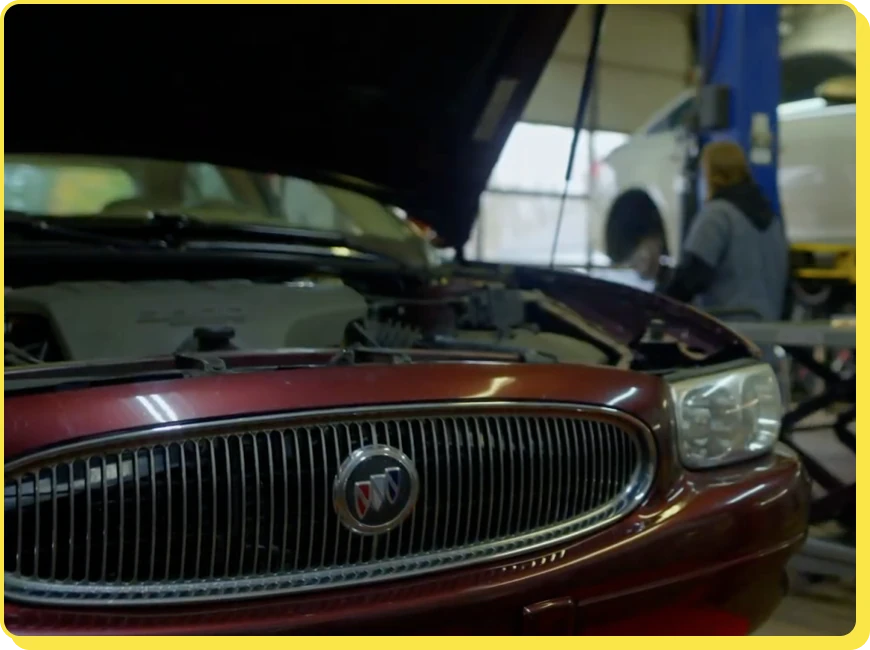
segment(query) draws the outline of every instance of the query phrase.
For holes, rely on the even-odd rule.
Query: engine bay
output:
[[[513,289],[497,283],[480,283],[456,291],[436,287],[403,295],[374,295],[335,276],[306,277],[284,282],[259,282],[248,279],[115,281],[76,281],[5,289],[5,354],[7,367],[67,361],[80,362],[109,359],[140,359],[174,354],[236,350],[262,351],[295,348],[346,348],[354,346],[402,350],[416,348],[500,352],[513,351],[526,361],[619,365],[629,363],[629,353],[567,309],[538,292]]]

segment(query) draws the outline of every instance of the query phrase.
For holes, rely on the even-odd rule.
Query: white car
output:
[[[782,60],[782,100],[778,110],[780,154],[778,176],[780,201],[788,235],[792,243],[855,243],[856,142],[854,93],[844,99],[842,94],[834,101],[819,94],[819,88],[836,82],[840,86],[855,78],[855,55],[846,53],[815,52],[788,57]],[[680,247],[682,171],[687,132],[681,127],[693,103],[694,91],[687,91],[661,110],[625,143],[595,165],[591,190],[590,233],[593,252],[611,255],[604,240],[609,208],[621,194],[631,189],[643,189],[656,205],[662,217],[667,249],[672,257],[676,257]],[[610,259],[615,265],[623,264],[628,260]]]

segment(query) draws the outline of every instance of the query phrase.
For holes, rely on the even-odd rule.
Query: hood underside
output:
[[[433,227],[449,244],[462,245],[469,235],[481,193],[513,124],[517,121],[575,7],[571,6],[170,6],[105,6],[17,5],[8,12],[5,51],[8,64],[5,71],[6,153],[92,154],[206,162],[252,170],[300,176],[352,187],[401,206]]]

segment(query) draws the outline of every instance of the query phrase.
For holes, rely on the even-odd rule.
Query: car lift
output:
[[[777,212],[781,214],[777,188],[777,108],[780,92],[779,31],[779,8],[775,5],[701,5],[698,10],[698,50],[701,72],[698,93],[697,138],[687,157],[687,179],[693,184],[696,201],[702,196],[698,173],[698,153],[707,142],[725,138],[739,142],[747,152],[754,177]],[[797,405],[782,417],[781,441],[798,451],[810,476],[829,493],[811,505],[811,524],[837,519],[854,528],[855,506],[855,484],[845,485],[795,444],[793,435],[799,422],[835,404],[848,406],[837,417],[833,427],[839,441],[855,453],[855,435],[848,428],[855,420],[855,375],[843,377],[813,359],[810,348],[821,346],[855,351],[855,325],[853,319],[837,327],[830,321],[758,323],[728,323],[755,343],[781,345],[794,362],[804,367],[823,381],[826,388],[822,393]],[[793,247],[792,253],[804,256],[795,273],[797,278],[855,283],[854,246],[806,245]],[[855,548],[810,537],[793,567],[800,572],[852,578],[855,574]],[[819,258],[829,258],[830,263],[820,263]],[[695,211],[684,213],[691,218]]]

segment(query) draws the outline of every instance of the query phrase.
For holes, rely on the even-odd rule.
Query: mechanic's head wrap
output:
[[[712,198],[728,188],[746,183],[752,180],[751,171],[742,147],[736,142],[728,140],[710,142],[704,148],[702,154],[702,166],[707,186],[707,197]]]

